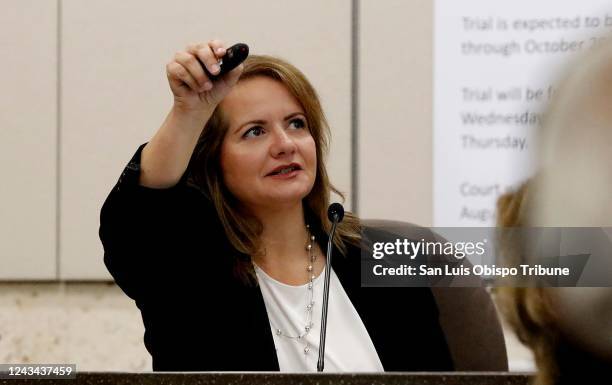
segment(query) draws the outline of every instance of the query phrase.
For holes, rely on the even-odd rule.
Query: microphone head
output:
[[[344,216],[344,210],[343,206],[339,203],[335,202],[337,203],[332,203],[328,208],[328,217],[331,222],[341,222]]]

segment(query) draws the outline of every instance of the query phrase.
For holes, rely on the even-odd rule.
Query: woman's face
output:
[[[231,193],[250,209],[278,207],[299,203],[312,189],[316,175],[316,149],[314,140],[310,133],[304,112],[300,104],[289,92],[282,83],[266,77],[256,77],[238,83],[220,104],[224,115],[229,121],[229,128],[225,135],[221,150],[221,165],[224,181]]]

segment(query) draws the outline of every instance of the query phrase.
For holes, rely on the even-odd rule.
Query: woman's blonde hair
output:
[[[239,254],[234,256],[235,273],[246,283],[256,283],[250,257],[261,252],[261,246],[258,241],[263,228],[258,220],[239,209],[239,203],[224,184],[220,160],[221,148],[228,126],[228,122],[220,105],[218,106],[202,131],[189,165],[190,172],[189,183],[200,189],[212,201],[229,242]],[[286,61],[275,57],[260,55],[251,55],[244,61],[244,69],[238,83],[256,77],[266,77],[282,83],[301,105],[304,110],[308,125],[316,146],[317,169],[314,184],[310,192],[303,200],[306,218],[310,225],[329,233],[332,225],[326,216],[332,190],[344,200],[344,195],[333,186],[329,180],[325,163],[325,159],[329,146],[330,130],[316,91],[301,71]],[[347,212],[344,219],[337,227],[334,244],[345,255],[347,243],[359,246],[360,240],[360,227],[358,218]]]
[[[535,385],[551,385],[557,382],[559,370],[557,363],[556,354],[559,338],[559,331],[556,326],[554,312],[551,302],[550,288],[534,287],[496,287],[494,291],[496,301],[505,319],[515,332],[519,340],[532,350],[538,371],[535,380]],[[517,190],[508,192],[499,197],[497,203],[497,226],[501,229],[499,238],[499,252],[509,266],[517,266],[525,261],[521,239],[517,241],[516,234],[511,229],[527,226],[530,210],[530,197],[533,181],[531,180],[522,184]]]

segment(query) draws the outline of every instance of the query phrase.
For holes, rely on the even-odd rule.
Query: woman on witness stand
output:
[[[145,344],[153,359],[154,371],[315,371],[317,366],[326,247],[331,225],[326,213],[332,191],[341,195],[329,182],[324,159],[328,145],[329,130],[317,94],[303,74],[291,64],[273,57],[251,55],[242,65],[213,81],[206,76],[199,59],[213,75],[219,72],[218,60],[227,53],[224,43],[216,41],[188,46],[167,65],[167,76],[175,102],[163,124],[148,143],[140,146],[106,200],[101,211],[100,237],[105,249],[104,262],[122,290],[136,302],[145,323]],[[334,236],[324,371],[416,371],[453,370],[450,355],[439,324],[436,304],[429,288],[362,288],[360,282],[360,225],[357,217],[347,213]]]

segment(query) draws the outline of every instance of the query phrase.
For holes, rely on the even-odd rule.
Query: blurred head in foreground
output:
[[[588,52],[570,67],[546,113],[540,136],[540,172],[517,190],[501,196],[498,201],[498,227],[542,226],[551,227],[612,227],[612,38],[605,42]],[[579,288],[503,287],[496,290],[501,310],[521,341],[533,350],[538,370],[536,384],[588,383],[590,379],[612,371],[612,288]],[[503,254],[513,261],[527,262],[529,256],[521,254],[521,249],[502,239],[500,246]],[[607,236],[612,242],[612,233],[608,228]]]

